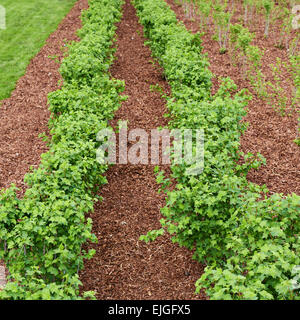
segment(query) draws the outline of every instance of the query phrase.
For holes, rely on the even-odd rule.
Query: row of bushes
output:
[[[208,296],[212,299],[300,299],[296,283],[300,275],[300,249],[299,234],[300,196],[293,194],[285,197],[278,194],[266,197],[267,188],[247,182],[246,175],[251,168],[257,169],[265,160],[260,155],[244,154],[239,151],[240,137],[246,128],[246,124],[240,121],[246,113],[245,108],[250,97],[245,90],[237,92],[237,87],[230,78],[224,78],[216,95],[211,94],[211,75],[207,58],[201,51],[201,39],[199,34],[192,34],[186,30],[182,23],[178,23],[175,14],[163,0],[133,0],[153,53],[164,69],[164,73],[172,88],[172,97],[167,98],[171,128],[205,129],[204,169],[201,175],[186,175],[187,169],[192,165],[184,164],[171,166],[172,176],[178,183],[173,191],[168,190],[169,181],[161,171],[158,175],[158,182],[163,180],[162,187],[167,195],[166,205],[162,210],[164,217],[161,221],[163,229],[151,231],[141,238],[147,241],[153,240],[165,230],[173,235],[172,240],[194,251],[194,258],[207,265],[204,273],[196,284],[196,292],[205,287]],[[292,278],[295,283],[292,287]]]
[[[93,251],[86,252],[81,246],[88,240],[96,242],[97,238],[91,233],[92,221],[84,217],[86,213],[93,210],[97,189],[107,181],[103,175],[108,166],[98,164],[96,160],[96,151],[99,146],[96,140],[97,133],[102,129],[108,127],[108,120],[112,118],[115,110],[119,108],[122,99],[119,94],[124,88],[124,83],[110,78],[108,70],[113,58],[114,49],[112,47],[116,31],[115,23],[120,19],[122,0],[89,0],[89,9],[82,12],[83,28],[77,32],[82,41],[70,44],[67,57],[63,60],[60,70],[64,81],[63,88],[50,94],[48,99],[52,116],[50,121],[51,135],[48,152],[43,154],[39,168],[27,174],[25,178],[28,188],[22,200],[17,198],[15,185],[0,192],[0,259],[4,260],[9,273],[7,286],[0,292],[0,299],[79,299],[79,285],[78,270],[83,267],[83,259],[93,256]],[[92,292],[87,292],[84,297],[91,296]]]

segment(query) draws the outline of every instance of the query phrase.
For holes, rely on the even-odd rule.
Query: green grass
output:
[[[56,30],[57,26],[73,6],[77,0],[0,0],[0,5],[4,6],[6,10],[6,30],[0,29],[0,100],[9,97],[15,86],[17,81],[24,73],[30,61],[39,51],[51,33]]]

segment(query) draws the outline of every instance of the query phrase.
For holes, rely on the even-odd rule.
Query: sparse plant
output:
[[[265,37],[268,37],[269,33],[270,21],[272,13],[273,7],[274,9],[274,4],[273,0],[263,0],[262,5],[264,9],[266,21],[265,25],[265,29],[264,33]]]
[[[189,19],[193,19],[195,15],[195,11],[196,7],[195,4],[195,0],[184,0],[183,2],[183,6],[185,14],[185,16]]]
[[[253,12],[255,1],[256,0],[243,0],[244,12],[244,24],[246,25],[248,21],[248,17],[250,21],[252,20]]]
[[[246,28],[239,24],[235,24],[230,26],[230,40],[231,46],[233,53],[233,58],[237,58],[241,61],[243,78],[245,79],[246,75],[247,60],[248,50],[253,39],[255,35],[252,33]]]
[[[292,99],[291,106],[293,110],[298,108],[299,110],[300,102],[300,53],[298,53],[298,55],[289,57],[289,63],[285,62],[284,65],[286,69],[289,73],[293,82],[293,94]]]
[[[214,35],[213,39],[217,40],[220,48],[220,53],[225,53],[227,50],[229,34],[230,26],[230,21],[233,14],[233,12],[227,10],[227,1],[222,2],[221,0],[217,0],[213,6],[213,19],[215,26],[216,30],[216,34]]]
[[[288,47],[288,53],[290,57],[294,57],[292,56],[299,54],[298,47],[299,46],[300,34],[297,34],[295,38],[290,41],[290,43]]]
[[[262,63],[261,61],[264,54],[262,50],[257,46],[250,45],[247,49],[247,65],[248,69],[247,72],[247,77],[251,84],[254,89],[259,96],[263,98],[267,97],[267,88],[266,83],[265,76],[262,71]]]
[[[209,0],[204,1],[198,0],[196,4],[196,5],[198,9],[197,11],[200,17],[200,29],[204,31],[206,31],[208,27],[209,21],[210,16],[212,8],[212,2],[213,1]]]
[[[284,65],[282,61],[278,56],[275,64],[271,64],[269,65],[271,69],[272,73],[272,81],[268,81],[267,84],[269,88],[268,103],[269,104],[274,108],[274,110],[278,112],[283,116],[287,114],[288,104],[288,99],[285,93],[285,89],[282,87],[283,69]]]
[[[291,22],[292,24],[292,17],[290,9],[285,7],[280,7],[279,12],[277,16],[277,21],[282,21],[280,25],[280,36],[278,41],[275,45],[280,48],[286,48],[288,51],[289,45],[289,40],[292,27]]]

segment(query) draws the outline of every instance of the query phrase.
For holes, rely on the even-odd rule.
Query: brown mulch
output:
[[[204,294],[196,296],[194,282],[203,274],[203,266],[192,260],[192,253],[188,250],[172,243],[168,234],[149,244],[139,241],[139,236],[150,230],[160,228],[160,210],[165,204],[164,195],[156,193],[159,187],[156,183],[152,165],[123,165],[115,164],[106,174],[109,183],[102,188],[100,194],[103,198],[102,202],[96,204],[94,210],[90,215],[93,221],[93,230],[100,243],[88,245],[89,249],[94,248],[97,252],[91,260],[86,261],[84,270],[80,272],[80,278],[83,283],[83,291],[92,290],[97,291],[97,299],[207,299]],[[116,59],[111,69],[112,77],[125,80],[126,88],[124,94],[130,96],[116,113],[111,125],[115,128],[118,120],[129,120],[128,129],[139,128],[149,130],[168,124],[163,116],[166,111],[165,100],[156,92],[151,92],[149,87],[158,83],[163,88],[165,92],[169,93],[170,89],[163,77],[159,66],[151,64],[151,53],[149,48],[144,45],[143,30],[138,21],[134,7],[127,0],[123,10],[124,15],[117,28],[117,46]]]
[[[250,152],[254,154],[258,152],[262,154],[267,160],[267,165],[262,167],[258,170],[251,170],[248,175],[248,180],[261,185],[265,184],[271,193],[282,193],[286,195],[293,193],[300,194],[300,147],[292,141],[297,138],[298,132],[298,119],[299,115],[296,111],[290,116],[282,116],[254,93],[249,82],[243,79],[240,68],[232,65],[229,54],[220,54],[218,42],[212,39],[214,31],[213,24],[210,23],[208,32],[202,37],[204,52],[207,53],[210,63],[210,69],[216,76],[227,77],[231,77],[238,86],[239,89],[245,88],[249,89],[253,97],[248,106],[248,113],[244,120],[249,123],[249,127],[241,138],[241,150],[245,152]],[[280,57],[284,61],[288,61],[286,50],[278,49],[274,45],[279,38],[279,29],[277,25],[272,25],[270,31],[270,36],[266,39],[263,34],[264,32],[264,19],[260,16],[256,15],[254,19],[255,23],[248,24],[249,30],[257,35],[252,43],[265,50],[263,61],[263,70],[267,80],[272,80],[269,64],[276,62],[276,57]],[[183,7],[174,3],[174,0],[165,0],[175,12],[179,21],[183,21],[186,27],[193,32],[199,31],[199,18],[196,17],[194,22],[186,18],[184,14]],[[292,89],[291,82],[285,81],[284,86],[286,93],[290,101]],[[238,17],[242,15],[242,7],[240,5],[232,20],[232,23],[238,23]],[[213,80],[213,92],[215,92],[218,86],[218,82],[215,77]],[[284,70],[283,79],[289,79],[288,75]]]
[[[59,25],[56,31],[51,34],[43,47],[40,51],[31,61],[27,68],[25,75],[20,78],[10,98],[1,101],[0,114],[0,189],[9,187],[11,183],[15,183],[21,190],[18,195],[23,195],[25,191],[26,187],[23,180],[25,175],[29,170],[30,166],[37,167],[40,162],[40,158],[41,154],[47,151],[46,143],[41,140],[38,136],[44,132],[48,133],[48,122],[50,115],[47,103],[47,97],[48,93],[59,89],[58,81],[62,79],[58,71],[60,64],[49,58],[49,56],[56,56],[60,63],[63,57],[63,47],[68,41],[79,40],[75,33],[77,29],[81,28],[81,10],[88,8],[88,0],[79,0],[64,19]]]
[[[56,56],[61,63],[64,50],[61,49],[67,42],[79,40],[75,33],[77,29],[81,28],[81,10],[88,8],[88,0],[78,0],[70,11],[58,26],[57,30],[50,35],[45,44],[38,54],[33,58],[27,68],[24,76],[20,78],[17,83],[16,88],[12,93],[11,97],[0,102],[0,189],[9,187],[11,183],[15,183],[20,190],[17,195],[22,196],[26,190],[26,186],[23,180],[30,167],[38,167],[41,154],[48,150],[46,144],[38,135],[44,132],[49,133],[48,126],[48,122],[50,115],[47,103],[47,97],[48,93],[59,89],[58,81],[62,79],[58,71],[60,64],[47,56]],[[5,278],[3,265],[0,260],[0,287],[5,284]]]

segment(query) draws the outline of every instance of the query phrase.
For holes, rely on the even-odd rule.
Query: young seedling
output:
[[[210,0],[206,1],[204,1],[198,0],[197,3],[198,13],[200,17],[200,29],[204,31],[205,30],[207,30],[208,25],[211,12],[212,8],[212,3]]]
[[[290,56],[289,61],[288,63],[284,62],[284,66],[289,73],[293,81],[293,95],[291,104],[292,108],[292,110],[294,110],[298,107],[299,109],[300,101],[300,54],[296,55],[298,56]]]
[[[239,56],[241,60],[243,77],[245,80],[246,73],[246,69],[247,55],[250,44],[254,37],[254,33],[252,33],[246,28],[239,24],[235,24],[237,25],[231,25],[230,30],[230,40],[232,48],[237,52],[231,56],[235,57]]]
[[[184,8],[185,16],[189,19],[193,19],[195,14],[195,0],[184,0],[183,6]]]
[[[265,76],[262,71],[261,66],[262,68],[262,64],[261,62],[264,52],[258,47],[252,45],[248,47],[247,52],[247,62],[248,68],[247,73],[248,79],[259,96],[263,98],[267,96],[267,91],[266,87]]]
[[[293,57],[296,53],[299,45],[300,35],[300,34],[297,34],[296,38],[293,39],[290,43],[288,49],[288,53],[290,57]]]
[[[58,55],[49,55],[48,58],[54,61],[56,62],[54,63],[59,63],[60,62],[57,56]]]
[[[250,20],[252,19],[254,4],[255,1],[253,0],[243,0],[243,5],[245,9],[244,14],[244,24],[246,25],[248,21],[248,17],[249,15]],[[248,14],[250,10],[250,14],[248,15]]]
[[[240,24],[233,24],[235,25],[230,25],[230,29],[229,44],[230,54],[232,61],[234,64],[234,66],[237,62],[237,46],[236,48],[237,42],[237,40],[239,33],[240,35],[241,29],[244,27]]]
[[[276,63],[277,64],[271,64],[269,65],[272,71],[273,82],[270,81],[267,83],[269,87],[270,91],[270,95],[268,97],[269,99],[268,104],[271,104],[275,111],[277,111],[283,116],[285,116],[287,112],[288,100],[288,98],[285,93],[286,93],[285,89],[282,86],[282,81],[284,68],[284,64],[281,59],[277,56]]]
[[[267,37],[268,37],[269,33],[270,20],[273,8],[274,8],[274,2],[271,0],[264,0],[263,2],[263,6],[265,10],[266,23],[265,26],[264,36]]]
[[[213,16],[214,22],[217,32],[218,33],[214,35],[214,39],[217,39],[218,42],[220,47],[220,53],[225,53],[227,50],[227,46],[229,34],[230,26],[230,21],[233,14],[232,12],[228,11],[227,10],[227,1],[221,2],[222,1],[217,1],[214,6],[214,11]]]
[[[291,13],[289,9],[285,7],[279,7],[279,11],[277,15],[277,20],[282,22],[280,26],[280,35],[277,45],[276,43],[276,47],[283,49],[284,48],[288,49],[289,35],[290,37],[291,29]]]

